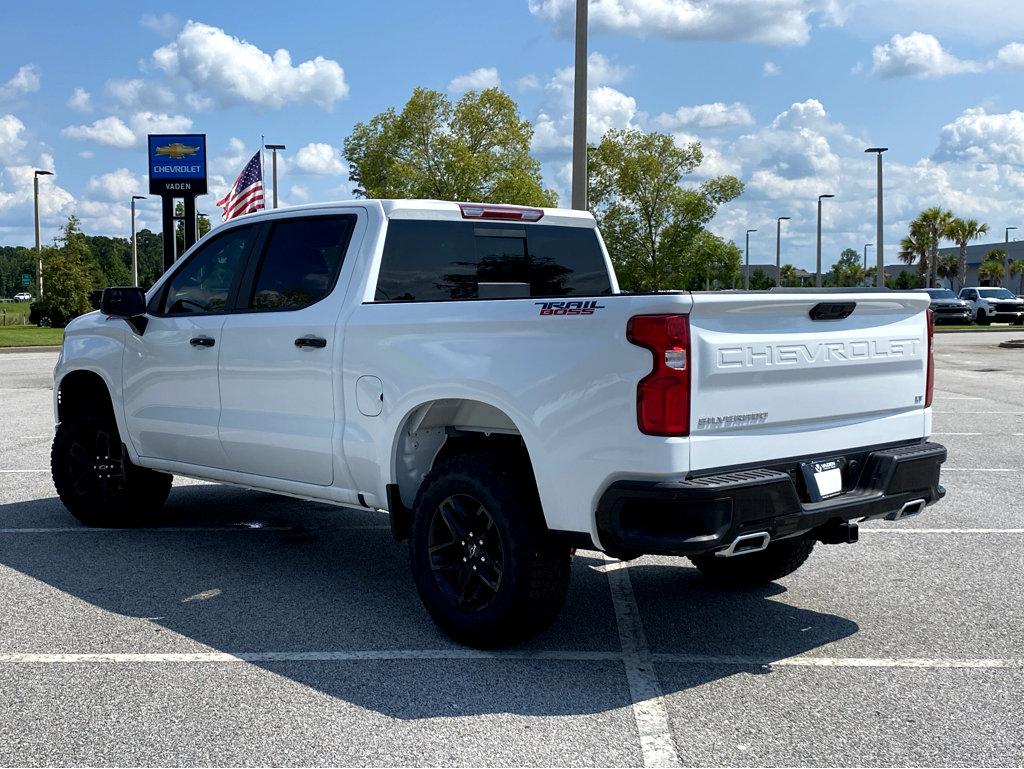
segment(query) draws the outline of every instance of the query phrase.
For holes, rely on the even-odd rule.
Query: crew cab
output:
[[[1005,288],[999,287],[965,287],[960,290],[959,298],[968,304],[977,323],[984,325],[994,322],[1006,322],[1024,326],[1024,301]]]
[[[973,320],[973,312],[967,302],[961,299],[951,290],[942,288],[930,288],[928,289],[914,289],[914,291],[926,293],[930,298],[930,309],[936,324],[945,323],[970,324]]]
[[[99,309],[69,324],[55,373],[54,484],[69,512],[90,526],[142,525],[166,501],[173,473],[387,514],[396,540],[409,540],[413,578],[428,613],[453,638],[478,646],[506,644],[545,629],[563,606],[575,549],[599,550],[623,560],[649,553],[688,557],[707,578],[737,587],[771,581],[798,569],[816,544],[854,543],[859,521],[914,515],[944,495],[938,479],[946,449],[929,441],[933,382],[932,329],[928,295],[877,290],[626,294],[621,291],[593,217],[578,211],[430,201],[362,200],[267,211],[234,219],[201,238],[151,289],[107,288]]]

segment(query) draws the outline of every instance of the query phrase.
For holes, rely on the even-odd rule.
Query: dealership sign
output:
[[[206,138],[205,134],[164,134],[162,135],[148,135],[149,193],[186,198],[207,193],[207,169]]]

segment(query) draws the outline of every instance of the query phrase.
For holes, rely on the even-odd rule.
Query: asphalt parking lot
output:
[[[454,646],[433,627],[415,596],[404,546],[395,544],[382,517],[192,481],[179,481],[157,526],[134,530],[91,530],[78,526],[55,498],[48,471],[53,353],[0,354],[0,764],[7,765],[674,765],[830,765],[1017,766],[1024,763],[1024,527],[1021,447],[1024,441],[1024,351],[998,349],[997,342],[1019,332],[938,335],[934,436],[949,448],[945,501],[900,524],[866,523],[857,546],[819,547],[805,568],[769,587],[744,593],[710,590],[686,561],[648,557],[622,565],[590,552],[577,555],[569,601],[554,629],[520,649],[486,654]]]

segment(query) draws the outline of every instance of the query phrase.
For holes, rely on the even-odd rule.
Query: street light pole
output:
[[[776,259],[776,279],[779,285],[781,285],[781,221],[786,220],[790,220],[789,216],[777,217]]]
[[[884,287],[884,230],[883,219],[883,167],[882,154],[889,148],[879,147],[872,147],[865,150],[866,153],[875,153],[877,158],[877,188],[876,255],[876,279],[875,283],[877,287]]]
[[[822,238],[821,234],[822,220],[822,200],[828,198],[835,198],[834,194],[823,194],[818,196],[817,205],[817,237],[816,260],[816,271],[815,286],[819,289],[822,285]]]
[[[34,170],[34,203],[35,225],[35,245],[37,257],[37,281],[38,295],[37,299],[42,299],[43,295],[43,283],[42,270],[41,247],[40,213],[39,206],[39,176],[53,175],[53,172],[44,170]]]
[[[574,210],[586,210],[588,206],[587,197],[587,130],[588,8],[589,0],[576,0],[575,56],[574,73],[574,93],[571,203]]]
[[[757,229],[746,229],[746,242],[745,255],[746,267],[744,277],[744,290],[749,290],[750,274],[749,247],[749,235],[752,233],[757,232]]]
[[[138,277],[137,240],[136,231],[136,201],[145,199],[145,196],[136,195],[132,195],[131,200],[131,242],[133,286],[138,287],[139,284]]]
[[[1015,226],[1010,226],[1005,228],[1004,241],[1007,246],[1009,242],[1009,231],[1019,229]]]
[[[873,244],[868,243],[864,245],[864,267],[865,273],[867,270],[867,249],[873,245]]]
[[[278,190],[277,167],[277,151],[286,149],[285,145],[281,144],[264,144],[265,148],[272,150],[272,172],[273,194],[273,209],[278,208]]]

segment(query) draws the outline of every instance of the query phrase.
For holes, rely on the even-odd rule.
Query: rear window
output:
[[[595,229],[588,228],[449,221],[394,220],[389,223],[375,297],[376,301],[442,301],[499,298],[590,296],[611,293],[611,285]]]

